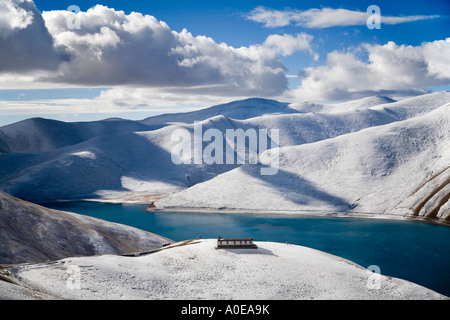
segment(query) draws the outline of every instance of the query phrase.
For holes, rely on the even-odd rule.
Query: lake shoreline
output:
[[[151,194],[128,196],[118,196],[112,197],[108,196],[92,197],[77,197],[61,199],[55,199],[33,200],[29,201],[38,204],[77,201],[95,202],[113,204],[133,204],[146,206],[143,210],[154,212],[186,212],[209,213],[239,214],[260,215],[266,215],[284,217],[323,217],[352,218],[377,219],[403,221],[414,221],[446,226],[450,226],[450,221],[446,221],[441,219],[432,219],[424,217],[403,216],[391,214],[362,212],[354,211],[339,211],[307,210],[265,210],[234,208],[222,208],[196,207],[170,207],[158,208],[152,206],[153,202],[171,193],[165,194]]]
[[[310,218],[318,217],[343,218],[355,218],[368,219],[387,220],[400,221],[421,222],[445,226],[450,226],[450,222],[420,217],[406,217],[397,215],[377,213],[357,212],[328,212],[308,210],[263,210],[241,209],[221,209],[205,208],[183,207],[171,207],[167,208],[158,208],[144,209],[145,211],[154,212],[185,212],[208,213],[240,214],[245,214],[263,216],[265,215],[273,217],[281,217],[286,218],[290,217],[297,218],[301,217]]]

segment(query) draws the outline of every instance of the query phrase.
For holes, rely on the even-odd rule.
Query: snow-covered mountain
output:
[[[42,127],[38,130],[33,126],[19,123],[0,128],[0,144],[8,153],[0,155],[0,190],[24,199],[36,201],[61,198],[92,197],[126,194],[151,194],[170,195],[156,202],[157,207],[223,208],[247,210],[318,210],[330,212],[343,211],[434,217],[449,220],[448,188],[449,113],[450,93],[443,91],[398,101],[378,96],[336,104],[290,104],[261,99],[247,99],[187,113],[169,114],[148,118],[141,121],[116,120],[69,124],[41,119]],[[228,129],[279,129],[280,170],[275,176],[259,176],[261,165],[217,164],[174,164],[171,159],[171,151],[177,142],[170,138],[175,129],[184,129],[193,132],[195,121],[200,121],[204,130],[214,128],[223,133]],[[265,161],[262,153],[260,160]]]
[[[171,243],[172,241],[158,235],[131,227],[73,213],[51,210],[29,202],[24,201],[0,192],[0,264],[32,263],[78,256],[88,256],[108,254],[123,254],[135,252],[150,251],[161,247],[165,244]]]
[[[351,101],[332,104],[325,104],[320,111],[322,112],[335,113],[339,113],[357,110],[362,110],[373,107],[379,105],[391,103],[396,102],[396,100],[383,96],[377,95],[376,96],[372,96],[364,98]]]
[[[0,156],[0,165],[2,172],[0,179],[0,189],[19,198],[28,200],[57,199],[92,196],[102,192],[114,191],[119,192],[133,192],[164,193],[192,186],[193,184],[210,179],[219,174],[236,167],[236,165],[177,165],[172,162],[171,155],[171,149],[178,142],[170,140],[172,133],[175,129],[182,128],[192,130],[193,125],[171,125],[160,129],[151,131],[108,135],[103,135],[75,145],[47,152],[35,154],[7,154]],[[234,124],[231,120],[223,116],[219,116],[205,121],[205,127],[213,125],[224,130]]]
[[[146,125],[162,125],[177,122],[188,123],[192,123],[195,121],[200,121],[220,115],[230,118],[242,120],[265,115],[266,114],[288,114],[301,112],[290,107],[288,103],[283,103],[272,100],[255,98],[245,99],[246,100],[234,101],[229,103],[218,105],[203,109],[184,113],[166,114],[150,117],[140,121],[142,123]]]
[[[147,131],[153,127],[144,125],[139,122],[116,118],[106,119],[102,121],[84,122],[65,122],[41,118],[31,118],[13,124],[4,126],[0,128],[0,154],[5,153],[39,153],[64,147],[77,144],[84,141],[89,140],[97,136],[139,131]]]
[[[380,214],[415,215],[446,220],[450,218],[449,196],[450,168],[450,104],[446,104],[427,114],[402,121],[366,129],[313,143],[279,148],[280,160],[278,174],[271,176],[262,176],[257,165],[245,165],[183,191],[164,198],[155,203],[157,207],[190,207],[217,209],[261,210],[328,212],[341,212],[348,211]],[[265,164],[264,153],[261,157],[262,166]]]

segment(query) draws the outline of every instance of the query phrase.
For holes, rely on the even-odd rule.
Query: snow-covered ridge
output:
[[[140,121],[142,123],[146,125],[155,125],[168,124],[176,122],[188,123],[192,123],[195,121],[202,121],[215,116],[220,115],[235,119],[242,120],[265,115],[266,114],[287,114],[300,112],[295,109],[291,108],[288,103],[284,103],[272,100],[252,98],[251,99],[247,99],[214,106],[200,110],[183,113],[166,114],[150,117]]]
[[[68,258],[48,264],[40,264],[16,267],[10,270],[15,280],[29,288],[58,298],[71,299],[156,299],[195,300],[202,299],[225,300],[322,299],[345,299],[396,300],[409,299],[416,300],[448,298],[433,291],[407,281],[382,275],[376,280],[377,288],[370,285],[372,272],[347,260],[306,247],[270,242],[255,242],[257,249],[215,249],[216,240],[204,239],[175,244],[157,252],[137,257],[129,257],[110,255],[91,257]],[[78,282],[72,273],[67,272],[74,269],[78,271]]]
[[[321,112],[337,113],[346,112],[365,109],[380,105],[393,103],[397,101],[396,100],[383,96],[375,95],[377,96],[373,96],[355,100],[347,102],[343,102],[334,104],[325,104],[322,109]]]

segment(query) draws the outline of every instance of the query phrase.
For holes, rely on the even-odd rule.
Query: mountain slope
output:
[[[71,123],[39,118],[31,118],[6,126],[0,127],[0,154],[5,153],[38,153],[52,150],[76,144],[102,135],[149,130],[152,128],[135,121],[120,119],[107,119],[102,121],[82,122],[75,122]]]
[[[375,95],[377,96],[373,96],[341,103],[331,104],[325,104],[321,110],[321,112],[334,113],[347,112],[349,111],[362,110],[373,107],[378,105],[394,103],[396,100],[383,96]]]
[[[174,164],[171,158],[171,150],[178,142],[171,139],[172,132],[176,129],[194,130],[192,125],[172,125],[154,131],[140,132],[101,136],[72,146],[38,154],[8,154],[0,156],[0,166],[2,170],[0,177],[0,189],[10,194],[26,200],[63,199],[92,196],[97,196],[99,192],[105,191],[130,192],[165,193],[181,188],[185,188],[213,177],[218,174],[236,167],[236,165]],[[212,126],[224,130],[234,126],[233,122],[222,116],[204,121],[205,129]]]
[[[259,165],[245,165],[205,182],[155,202],[156,206],[164,208],[173,207],[224,208],[246,210],[281,210],[333,212],[353,211],[378,214],[417,215],[449,221],[450,212],[448,200],[449,196],[448,180],[450,176],[448,165],[450,161],[450,103],[427,114],[410,119],[367,129],[330,139],[298,146],[283,147],[279,149],[279,172],[272,176],[261,176]],[[421,202],[426,194],[438,199],[429,204],[429,211]],[[260,157],[262,165],[269,163],[264,154]]]
[[[177,122],[192,124],[196,121],[201,121],[221,115],[235,119],[245,119],[266,114],[276,114],[297,113],[298,111],[289,107],[287,103],[282,103],[271,100],[253,98],[210,107],[201,110],[184,113],[164,114],[150,117],[140,121],[135,121],[115,118],[89,122],[68,122],[39,118],[32,118],[8,125],[0,127],[0,154],[11,153],[37,153],[49,151],[83,142],[101,135],[106,135],[155,130]]]
[[[158,248],[171,241],[163,237],[127,226],[109,222],[73,213],[52,210],[18,199],[0,191],[0,264],[12,264],[38,262],[76,256],[87,256],[103,254],[121,254],[140,251],[148,251]]]
[[[171,158],[171,150],[177,143],[171,140],[173,131],[182,128],[193,132],[193,123],[169,125],[158,130],[99,136],[72,146],[36,154],[5,154],[0,157],[0,165],[2,169],[0,176],[0,189],[15,196],[28,200],[56,199],[92,196],[102,190],[114,190],[122,192],[146,191],[150,193],[162,193],[160,189],[166,190],[189,187],[195,184],[212,178],[218,174],[233,169],[236,165],[223,165],[189,164],[175,165]],[[398,119],[385,111],[367,110],[359,113],[345,113],[337,115],[315,114],[270,115],[244,120],[236,120],[220,115],[201,121],[203,132],[211,128],[220,130],[224,136],[227,129],[257,130],[262,129],[278,129],[280,133],[280,146],[288,146],[314,142],[373,126],[392,122]],[[204,148],[208,142],[203,142]]]

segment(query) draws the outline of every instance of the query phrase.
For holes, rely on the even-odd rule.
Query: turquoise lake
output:
[[[84,201],[71,201],[41,204],[50,208],[78,213],[110,221],[124,224],[155,233],[176,241],[199,238],[236,237],[252,237],[257,241],[269,241],[296,244],[313,248],[348,259],[366,268],[371,265],[378,265],[382,274],[400,278],[422,285],[450,297],[450,227],[421,222],[378,219],[323,217],[273,216],[248,214],[178,212],[144,212],[145,205],[127,204],[114,204]]]

